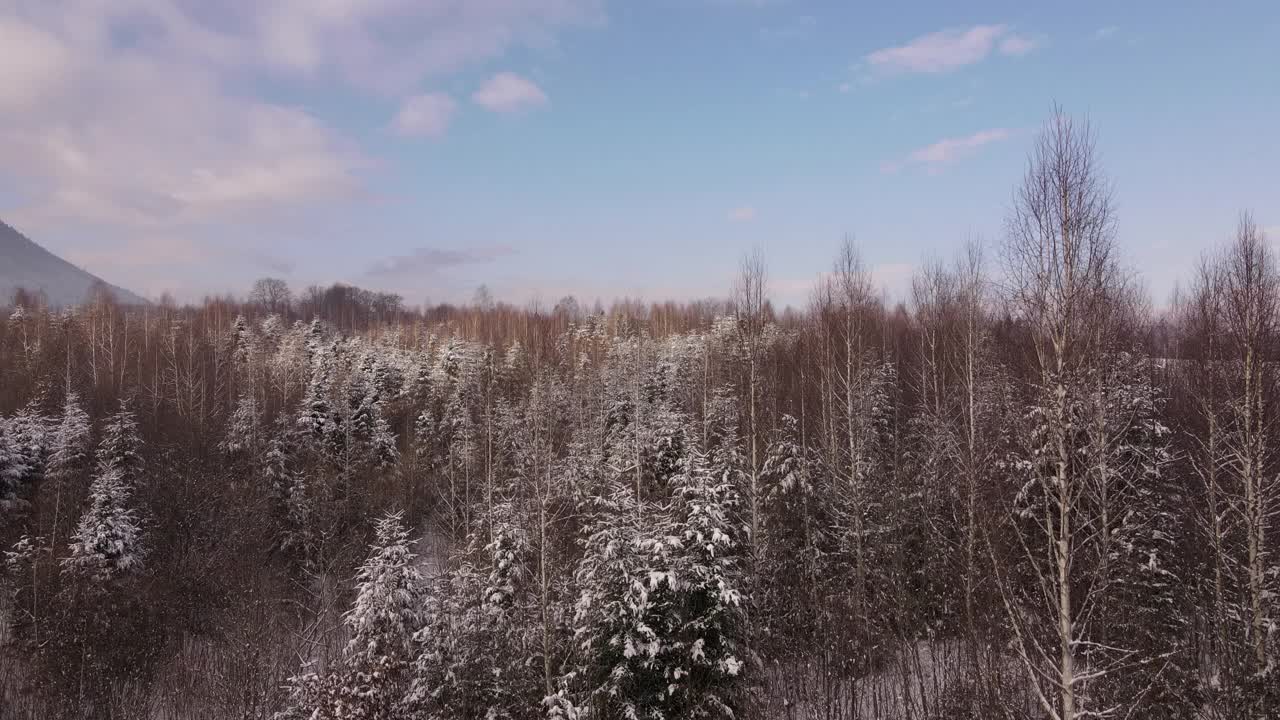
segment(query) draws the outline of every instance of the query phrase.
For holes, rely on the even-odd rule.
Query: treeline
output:
[[[1087,128],[1058,113],[1034,145],[999,248],[966,247],[952,263],[931,262],[914,279],[910,303],[887,308],[853,244],[846,241],[803,312],[775,313],[761,256],[747,256],[728,302],[516,309],[487,299],[435,315],[356,293],[295,299],[279,281],[260,282],[249,302],[119,309],[105,297],[65,313],[17,306],[0,332],[0,540],[6,549],[0,606],[0,718],[824,718],[1275,718],[1280,711],[1276,626],[1280,584],[1276,361],[1280,284],[1268,242],[1246,214],[1229,242],[1204,257],[1169,310],[1156,314],[1120,260],[1110,197]]]

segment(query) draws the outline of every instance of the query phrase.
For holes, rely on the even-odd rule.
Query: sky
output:
[[[1055,105],[1092,123],[1101,163],[1114,190],[1122,255],[1160,305],[1201,254],[1228,239],[1244,209],[1280,243],[1280,4],[1270,0],[1231,2],[815,2],[784,0],[0,0],[0,219],[91,272],[145,295],[195,301],[207,294],[244,294],[257,276],[281,276],[295,288],[338,281],[402,294],[408,304],[467,300],[482,283],[500,300],[549,304],[570,293],[584,303],[621,297],[682,300],[726,295],[742,253],[758,247],[765,256],[775,303],[801,306],[845,237],[852,237],[889,298],[904,298],[913,270],[931,259],[949,260],[967,240],[980,239],[997,255],[1010,200],[1036,135]]]

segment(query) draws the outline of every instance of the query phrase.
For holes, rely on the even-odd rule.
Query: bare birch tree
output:
[[[1086,638],[1079,573],[1093,535],[1080,510],[1086,483],[1073,430],[1075,406],[1083,373],[1096,358],[1105,327],[1106,307],[1117,276],[1111,191],[1098,166],[1094,136],[1088,124],[1077,122],[1057,108],[1033,149],[1024,179],[1014,195],[1005,250],[1011,306],[1030,331],[1038,377],[1031,444],[1024,461],[1029,477],[1019,496],[1022,517],[1014,521],[1034,589],[1025,602],[1012,590],[1009,575],[1002,576],[1001,591],[1028,683],[1047,715],[1057,720],[1073,720],[1103,712],[1082,702],[1082,690],[1102,669],[1080,667],[1080,655],[1091,639]]]

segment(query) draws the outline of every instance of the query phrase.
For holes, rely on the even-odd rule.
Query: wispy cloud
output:
[[[749,222],[755,219],[757,212],[755,208],[751,206],[740,206],[729,211],[726,218],[731,222],[735,222],[740,223],[745,222]]]
[[[872,69],[885,73],[944,73],[982,61],[994,52],[1012,56],[1024,55],[1037,47],[1039,42],[1031,37],[1015,33],[1009,25],[999,24],[948,29],[920,36],[903,45],[880,49],[867,55],[865,61]]]
[[[392,124],[395,131],[403,136],[430,137],[440,137],[445,133],[456,111],[457,104],[449,95],[441,93],[432,93],[410,97],[403,103]]]
[[[429,78],[445,75],[497,58],[513,47],[544,46],[553,42],[556,31],[568,27],[599,23],[604,14],[601,0],[379,0],[372,2],[251,2],[240,0],[226,14],[238,17],[252,33],[258,56],[281,74],[308,77],[329,73],[355,86],[395,95],[406,94]],[[179,4],[181,0],[159,0]]]
[[[505,246],[494,246],[459,250],[423,247],[414,249],[410,253],[390,257],[377,261],[365,271],[365,275],[371,278],[386,278],[414,274],[423,275],[461,266],[489,263],[515,253],[513,248]]]
[[[1114,25],[1109,25],[1097,29],[1094,33],[1094,39],[1104,39],[1116,34],[1120,29]]]
[[[213,248],[223,241],[228,225],[241,222],[266,234],[283,234],[342,204],[368,198],[367,175],[377,162],[362,149],[360,139],[311,109],[280,98],[323,93],[349,103],[369,96],[402,103],[388,125],[393,131],[431,136],[443,132],[455,115],[446,102],[414,95],[426,84],[499,59],[515,48],[550,46],[566,28],[595,24],[603,15],[602,0],[378,0],[374,2],[261,2],[229,0],[211,5],[180,0],[104,3],[97,0],[62,0],[56,3],[0,3],[0,115],[0,184],[11,190],[4,213],[44,238],[77,236],[92,227],[96,253],[83,257],[90,270],[107,267],[111,250],[133,250],[132,237],[163,237]],[[180,288],[207,281],[208,273],[193,269],[167,279]],[[307,93],[254,91],[263,86],[307,89]],[[178,271],[181,257],[168,257],[165,267]]]
[[[1031,52],[1038,47],[1040,43],[1036,40],[1032,38],[1015,34],[1010,34],[1001,39],[999,45],[999,52],[1004,55],[1013,56],[1021,56]]]
[[[292,260],[269,252],[258,250],[247,250],[244,257],[255,267],[259,267],[279,275],[288,275],[293,273],[297,264]]]
[[[510,72],[504,72],[494,75],[471,96],[474,102],[494,112],[514,112],[528,108],[547,104],[549,100],[543,90],[530,80]]]
[[[984,146],[1010,137],[1012,131],[1002,128],[996,128],[981,131],[964,137],[946,138],[915,150],[902,160],[887,163],[881,167],[884,173],[895,173],[906,168],[916,166],[926,168],[929,173],[935,174],[941,171],[943,167],[965,157],[971,156]]]

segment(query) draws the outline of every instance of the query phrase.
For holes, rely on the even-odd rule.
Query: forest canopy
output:
[[[1272,247],[1248,214],[1192,268],[1171,306],[1157,313],[1125,263],[1113,199],[1088,124],[1057,112],[1033,145],[998,243],[971,243],[916,273],[907,302],[888,307],[852,239],[842,245],[804,308],[778,312],[770,302],[766,258],[748,253],[724,301],[514,308],[480,292],[472,304],[409,310],[399,296],[340,285],[294,293],[282,279],[261,279],[245,299],[124,307],[102,293],[74,309],[47,310],[29,293],[16,297],[0,326],[0,718],[555,718],[568,720],[712,718],[1269,718],[1280,712],[1280,562],[1277,352],[1280,288]]]

